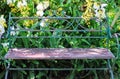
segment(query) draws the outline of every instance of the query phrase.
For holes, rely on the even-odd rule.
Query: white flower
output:
[[[108,4],[103,4],[99,5],[99,6],[98,8],[97,3],[94,3],[93,9],[94,7],[95,11],[95,17],[100,18],[98,19],[102,19],[106,18],[105,9],[105,8],[107,5]]]
[[[4,48],[7,47],[8,49],[9,43],[1,43]]]
[[[41,16],[40,17],[44,15],[44,12],[41,10],[40,10],[36,12],[37,16]]]
[[[37,16],[41,16],[40,17],[44,15],[44,11],[47,7],[48,9],[49,3],[48,1],[43,1],[45,2],[41,2],[37,5],[36,9],[37,9],[36,15],[37,13]]]
[[[0,34],[2,35],[5,31],[4,27],[1,25],[0,26]]]
[[[4,15],[1,15],[0,20],[0,39],[2,35],[5,31],[5,28],[4,28],[6,25],[6,20],[4,19]]]
[[[100,19],[106,18],[105,11],[105,9],[103,7],[102,9],[96,10],[95,11],[95,16],[98,18],[102,18]]]
[[[6,21],[3,14],[2,16],[1,14],[0,20],[0,24],[7,22]]]
[[[22,2],[20,0],[17,4],[18,9],[19,8],[22,7]]]
[[[44,10],[43,3],[39,3],[36,8],[38,9],[36,10]]]
[[[8,4],[12,4],[12,0],[7,0],[7,4],[10,5]]]
[[[5,31],[4,26],[0,25],[0,39],[2,35]]]
[[[95,16],[98,17],[99,17],[98,10],[95,10]]]
[[[14,26],[13,26],[9,28],[13,31],[10,32],[10,35],[15,35],[16,34],[14,30],[15,30]]]
[[[10,32],[10,35],[14,35],[13,36],[19,33],[20,32],[14,30],[19,30],[20,29],[17,25],[16,29],[13,25],[12,27],[9,28],[13,31]]]
[[[107,5],[108,4],[101,4],[101,8],[105,8]]]
[[[101,8],[102,14],[101,13],[101,18],[106,18],[105,9],[103,8]]]
[[[19,1],[17,4],[18,9],[19,8],[27,6],[27,4],[26,0],[21,0],[23,1]]]
[[[47,23],[48,19],[42,19],[40,23],[41,28],[42,27],[45,27],[46,25],[46,21]]]
[[[23,4],[23,6],[27,6],[27,4],[26,0],[22,0]]]
[[[10,4],[15,3],[16,0],[7,0],[7,4],[9,5]]]
[[[95,2],[93,6],[94,9],[97,10],[101,7],[100,6],[99,4]]]
[[[49,7],[49,1],[46,1],[39,3],[36,8],[38,10],[43,10],[43,11]]]

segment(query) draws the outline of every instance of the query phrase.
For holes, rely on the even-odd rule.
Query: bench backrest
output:
[[[102,39],[102,41],[106,40],[107,44],[106,47],[108,47],[108,41],[111,36],[109,24],[108,26],[108,20],[106,19],[102,20],[104,21],[95,22],[98,20],[95,18],[91,19],[91,24],[89,25],[85,24],[83,19],[80,17],[12,17],[10,13],[9,17],[9,21],[8,36],[10,44],[9,48],[17,47],[20,48],[22,47],[27,48],[63,48],[61,47],[70,48],[78,48],[83,47],[81,48],[88,47],[100,47],[101,45],[97,43],[101,42],[100,39]],[[107,41],[106,38],[108,39]],[[102,42],[101,44],[103,44]]]

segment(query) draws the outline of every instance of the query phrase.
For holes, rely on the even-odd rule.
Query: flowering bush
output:
[[[108,4],[103,4],[99,2],[92,0],[86,0],[86,2],[74,1],[62,1],[61,3],[59,0],[57,4],[56,1],[50,0],[52,1],[48,0],[41,0],[43,1],[36,0],[30,1],[32,0],[27,1],[29,0],[7,0],[6,3],[9,7],[13,16],[26,17],[34,16],[38,17],[49,16],[55,16],[53,15],[58,16],[82,16],[82,17],[88,25],[89,24],[90,24],[89,20],[94,17],[98,18],[100,20],[104,19],[105,17],[106,19],[106,15],[105,8],[107,5]],[[22,24],[28,27],[30,27],[35,23],[36,23],[35,21],[31,20],[24,20]],[[85,7],[86,7],[84,12],[82,12],[80,7],[83,7],[80,5],[85,5]],[[41,20],[41,21],[40,25],[43,26],[45,25],[46,20]]]
[[[86,10],[83,14],[82,16],[84,20],[85,18],[85,21],[89,23],[89,20],[94,17],[98,18],[100,20],[104,19],[105,18],[106,18],[105,6],[106,8],[107,4],[102,4],[99,2],[93,2],[93,0],[86,0]]]

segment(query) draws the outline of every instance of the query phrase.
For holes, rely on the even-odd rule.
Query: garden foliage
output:
[[[1,57],[0,64],[1,68],[0,69],[0,79],[2,79],[4,75],[5,71],[6,64],[6,60],[4,60],[4,55],[7,53],[9,44],[7,37],[6,39],[7,34],[8,26],[9,13],[11,12],[12,16],[21,17],[81,17],[84,19],[81,21],[77,21],[83,25],[83,28],[98,28],[99,23],[97,22],[102,22],[107,16],[109,19],[109,25],[111,25],[112,34],[120,31],[120,23],[119,12],[118,14],[118,18],[113,22],[114,16],[115,18],[116,12],[120,9],[117,7],[120,7],[119,0],[0,0],[0,59]],[[84,67],[98,67],[105,66],[103,65],[107,63],[106,62],[99,60],[85,60],[81,61],[77,60],[63,60],[61,61],[57,60],[37,61],[17,61],[17,62],[12,60],[13,64],[11,65],[14,67],[40,67],[38,66],[45,67],[71,67],[78,68],[78,70],[76,71],[66,71],[62,73],[61,71],[56,71],[52,72],[46,71],[41,72],[35,71],[26,72],[28,71],[22,71],[16,72],[18,73],[12,72],[10,73],[10,77],[14,79],[25,79],[25,78],[30,79],[45,79],[43,78],[49,79],[50,77],[59,78],[63,79],[63,77],[67,79],[81,78],[85,79],[89,79],[93,78],[98,79],[106,79],[110,78],[104,74],[108,74],[107,70],[103,73],[100,71],[86,71],[78,72]],[[23,47],[28,48],[32,47],[43,48],[69,48],[90,47],[94,47],[98,46],[101,47],[105,47],[106,45],[106,39],[101,40],[105,42],[98,42],[100,43],[96,42],[100,40],[97,39],[90,40],[88,39],[82,39],[82,40],[71,38],[73,39],[64,39],[60,38],[56,39],[53,38],[49,39],[28,39],[30,38],[14,39],[15,38],[11,39],[14,41],[13,47],[17,47],[21,48]],[[18,30],[23,28],[28,29],[32,29],[41,30],[52,28],[68,28],[64,26],[70,26],[70,29],[75,29],[77,25],[74,22],[74,26],[73,26],[68,23],[65,24],[66,21],[60,21],[58,24],[57,20],[41,19],[42,20],[34,19],[36,20],[29,19],[31,20],[24,20],[20,21],[15,25],[17,26],[11,26],[10,28],[14,30],[14,29]],[[44,35],[47,33],[41,32],[22,32],[24,31],[14,32],[14,31],[10,34],[13,35],[34,36]],[[117,50],[116,43],[114,39],[113,38],[110,42],[110,44],[111,44],[109,48],[114,52]],[[115,62],[115,73],[120,73],[120,60],[117,60],[117,62]],[[49,33],[46,35],[61,35],[61,34],[66,36],[69,34],[61,33],[60,33],[58,29],[53,33]],[[91,21],[90,19],[93,18],[94,17],[99,18],[95,21]],[[88,33],[87,36],[91,35],[92,34]],[[82,43],[85,46],[81,46]],[[100,76],[102,74],[105,76]],[[77,35],[80,33],[76,33]],[[81,74],[80,78],[79,74]],[[100,75],[98,75],[99,72]],[[29,75],[29,76],[26,75],[30,74]],[[73,35],[75,34],[70,34]]]

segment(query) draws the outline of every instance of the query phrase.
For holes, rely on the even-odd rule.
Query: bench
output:
[[[8,28],[9,50],[8,50],[8,53],[5,55],[5,59],[13,59],[13,60],[64,60],[67,59],[67,60],[72,60],[72,59],[102,59],[102,60],[107,60],[108,63],[106,68],[110,71],[111,79],[114,79],[113,72],[109,61],[110,59],[114,59],[115,57],[109,48],[109,41],[111,37],[111,32],[110,32],[110,28],[109,25],[108,26],[107,19],[104,20],[103,22],[100,22],[97,24],[98,26],[88,27],[88,26],[85,27],[81,24],[82,18],[81,17],[12,17],[11,14],[9,15],[9,28]],[[35,23],[32,28],[28,28],[27,29],[22,26],[19,29],[11,29],[12,26],[18,27],[17,23],[20,23],[21,21],[24,21],[24,20],[44,20],[44,21],[47,21],[43,24],[44,26],[41,25],[41,27],[38,27],[38,25],[39,23]],[[10,68],[10,62],[8,63],[8,67],[6,68],[6,75],[5,75],[5,79],[7,79],[8,74],[9,70],[52,70],[52,68],[44,68],[44,69],[41,68],[37,68],[37,69],[34,68],[34,69],[31,68]],[[19,47],[23,45],[23,42],[18,43],[22,45],[17,45],[16,42],[25,41],[27,39],[39,40],[38,42],[34,43],[35,44],[35,46],[32,46],[32,44],[30,40],[28,44],[29,44],[28,47]],[[106,40],[106,47],[100,47],[100,45],[96,46],[93,45],[103,41],[104,38]],[[73,43],[70,44],[67,44],[70,40],[77,40],[81,44],[75,43],[79,45],[76,45],[77,47],[72,46]],[[96,69],[96,70],[101,70],[101,69],[104,70],[104,68],[85,68],[85,70],[92,70]],[[64,47],[61,47],[59,45],[56,45],[56,40],[59,42],[58,44],[60,44],[63,45]],[[49,42],[50,40],[55,41],[55,44]],[[12,32],[16,32],[16,34],[15,35],[11,35]],[[91,44],[88,43],[92,41],[93,48]],[[59,69],[53,69],[54,70],[62,70],[61,68]],[[65,70],[71,70],[71,68],[69,68]],[[20,33],[24,33],[25,35],[22,35]],[[93,39],[96,39],[96,41],[92,41]],[[95,21],[95,18],[92,19],[93,21]],[[25,34],[29,32],[29,35]],[[42,43],[44,46],[41,46]],[[17,34],[17,32],[19,32],[19,34]],[[89,42],[85,41],[88,40]],[[19,46],[16,48],[16,46]],[[61,26],[60,24],[62,24]],[[81,42],[82,40],[83,42]],[[62,42],[61,44],[60,42]],[[50,43],[49,45],[48,43]],[[64,70],[64,68],[63,69]]]

